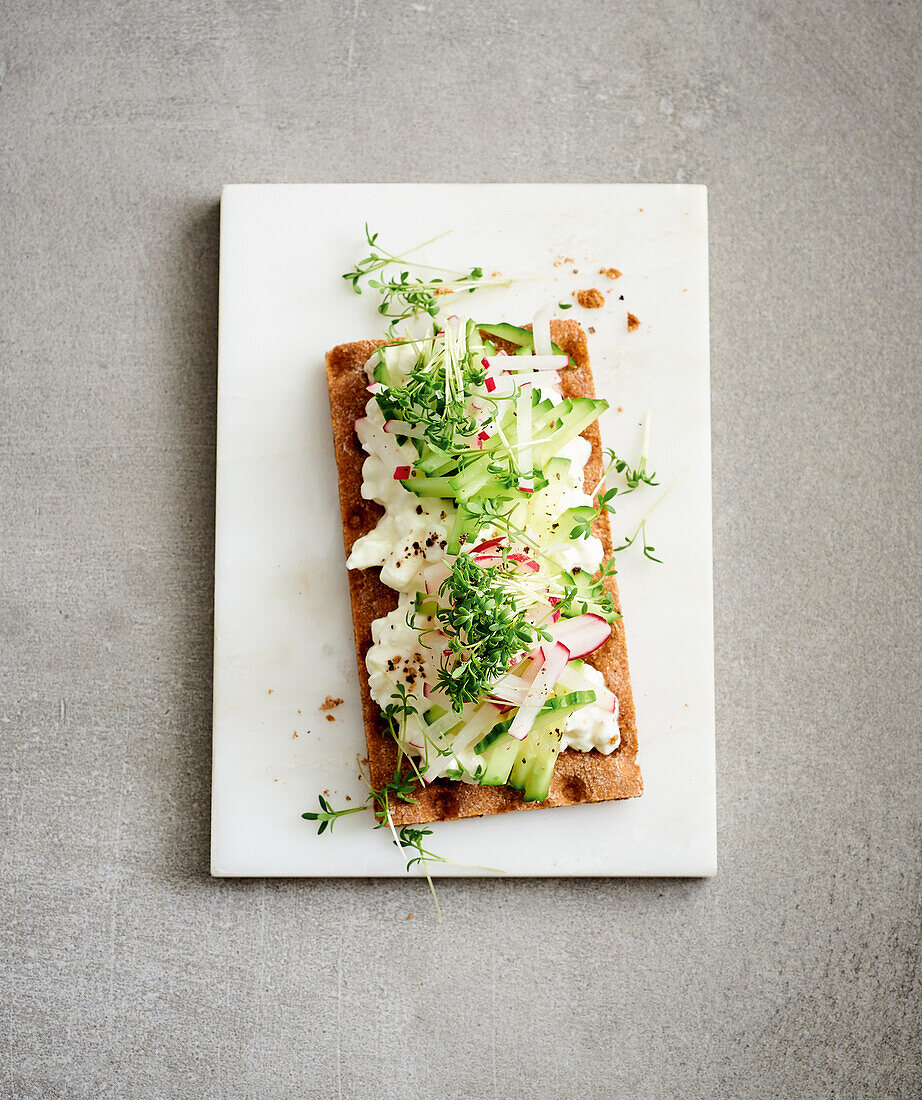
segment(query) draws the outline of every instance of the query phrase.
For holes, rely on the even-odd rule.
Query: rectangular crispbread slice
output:
[[[390,799],[390,811],[396,826],[526,809],[637,797],[642,793],[642,778],[636,761],[637,737],[623,621],[615,621],[611,638],[586,660],[602,672],[607,684],[619,699],[620,746],[610,755],[566,749],[557,759],[548,800],[525,804],[521,792],[505,786],[484,787],[442,779],[416,791],[417,804]],[[355,433],[354,421],[364,415],[368,396],[364,364],[382,341],[363,341],[336,346],[326,356],[334,442],[338,472],[346,557],[357,539],[374,528],[384,511],[379,505],[361,497],[363,453]],[[385,731],[380,709],[370,696],[365,659],[371,640],[371,623],[397,607],[397,594],[379,580],[378,569],[348,571],[371,783],[378,790],[393,776],[399,758],[395,742]],[[595,397],[585,333],[576,321],[551,321],[551,337],[576,365],[562,372],[561,392],[568,397]],[[602,476],[603,462],[598,424],[594,423],[583,434],[593,447],[585,472],[585,489],[590,492]],[[604,513],[595,523],[592,531],[602,541],[606,558],[613,552],[608,516]],[[621,605],[614,577],[605,580],[618,611]]]

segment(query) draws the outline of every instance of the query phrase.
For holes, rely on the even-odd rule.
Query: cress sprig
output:
[[[637,490],[641,484],[656,487],[655,472],[646,473],[647,454],[642,453],[637,466],[633,469],[627,461],[618,457],[614,450],[609,449],[604,452],[611,459],[606,467],[593,495],[596,502],[593,506],[581,506],[573,510],[575,523],[569,534],[570,539],[589,538],[594,521],[605,512],[615,514],[615,498],[619,495],[623,497]],[[602,492],[607,480],[613,472],[624,477],[626,487],[611,487]],[[620,550],[631,544],[626,543]]]
[[[464,702],[476,702],[489,684],[507,671],[512,658],[533,647],[536,640],[549,638],[547,632],[530,624],[518,608],[515,594],[504,584],[504,573],[500,566],[481,567],[467,554],[460,554],[453,563],[451,575],[442,583],[439,596],[448,605],[437,608],[436,617],[446,642],[439,669],[437,686],[446,692],[456,712],[461,712]]]
[[[379,292],[383,296],[377,312],[390,319],[389,328],[393,329],[400,321],[425,314],[434,318],[440,311],[439,297],[467,292],[472,293],[484,285],[509,286],[512,280],[492,277],[485,279],[481,267],[472,267],[469,272],[454,271],[414,262],[407,266],[441,273],[427,279],[411,276],[409,268],[390,278],[371,278],[390,265],[404,263],[407,256],[446,235],[442,234],[399,255],[391,253],[378,244],[378,233],[371,233],[366,222],[365,236],[371,252],[350,271],[343,274],[342,278],[350,282],[356,294],[362,294],[361,281],[365,280],[368,287]]]

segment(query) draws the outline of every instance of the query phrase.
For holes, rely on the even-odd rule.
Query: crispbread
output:
[[[558,756],[548,800],[526,804],[521,793],[509,787],[485,787],[442,779],[416,791],[416,804],[390,799],[391,820],[397,825],[463,818],[515,810],[638,797],[642,792],[642,778],[636,761],[637,739],[623,620],[615,621],[610,639],[586,659],[601,672],[619,701],[620,746],[609,755],[567,749]],[[337,346],[326,355],[334,443],[338,472],[345,548],[347,558],[356,539],[373,529],[384,511],[377,503],[361,498],[363,455],[353,425],[364,414],[367,401],[365,363],[382,341],[362,341]],[[371,623],[397,607],[397,594],[381,582],[376,569],[348,571],[371,784],[379,790],[393,775],[399,758],[395,742],[384,731],[380,709],[370,696],[365,658],[371,643]],[[593,397],[595,393],[584,330],[576,321],[551,321],[551,337],[569,356],[575,367],[562,372],[561,392],[569,397]],[[588,493],[602,476],[603,462],[598,424],[594,422],[583,434],[593,447],[584,476]],[[613,552],[608,516],[603,512],[592,531],[602,541],[606,558]],[[612,576],[604,582],[620,612],[617,584]]]

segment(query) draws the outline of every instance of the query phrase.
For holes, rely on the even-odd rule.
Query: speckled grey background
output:
[[[7,0],[0,30],[0,332],[0,558],[3,978],[0,1090],[10,1097],[907,1097],[920,1095],[920,649],[920,122],[922,6],[907,2],[497,2],[392,2]],[[454,881],[440,887],[446,923],[438,927],[419,882],[216,882],[207,877],[218,199],[223,182],[333,180],[689,181],[710,185],[720,873],[714,881]]]

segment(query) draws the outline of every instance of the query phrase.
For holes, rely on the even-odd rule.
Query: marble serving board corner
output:
[[[365,750],[323,355],[333,345],[381,334],[372,294],[356,296],[340,276],[367,252],[362,229],[367,221],[384,246],[399,250],[452,230],[415,256],[421,261],[464,271],[478,265],[516,278],[511,287],[478,293],[453,303],[453,311],[483,320],[523,323],[548,301],[573,302],[573,291],[596,287],[607,294],[604,309],[566,311],[590,330],[590,353],[598,391],[612,406],[602,419],[603,442],[627,457],[638,456],[643,418],[652,409],[651,460],[661,486],[627,498],[614,523],[615,536],[631,533],[653,503],[646,532],[663,564],[653,564],[635,547],[619,555],[619,572],[636,705],[645,794],[639,799],[436,824],[431,847],[455,863],[431,865],[432,875],[505,874],[535,876],[701,876],[715,874],[716,858],[706,190],[694,185],[234,185],[222,192],[221,230],[215,592],[212,874],[218,876],[401,876],[407,872],[387,830],[373,830],[369,813],[350,815],[321,837],[301,816],[324,792],[335,805],[359,804],[365,794],[358,763]],[[613,282],[599,271],[613,266],[624,274]],[[627,310],[639,317],[641,327],[628,332]],[[331,710],[320,709],[329,696],[343,702]]]

